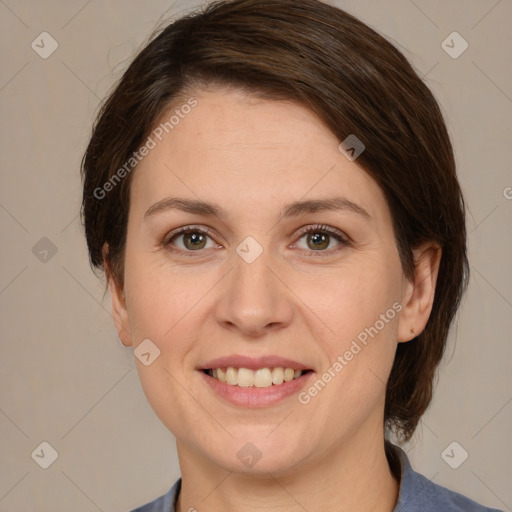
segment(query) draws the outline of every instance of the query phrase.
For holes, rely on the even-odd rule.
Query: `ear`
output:
[[[108,250],[108,244],[105,243],[102,250],[104,266],[108,282],[108,286],[112,305],[112,314],[115,326],[121,341],[125,346],[131,346],[132,342],[131,331],[123,287],[119,286],[115,278],[109,261]]]
[[[437,279],[441,257],[441,248],[433,242],[429,242],[414,250],[415,269],[413,278],[405,284],[403,307],[399,320],[398,337],[398,342],[406,342],[411,340],[418,336],[425,328],[431,312],[434,299]]]

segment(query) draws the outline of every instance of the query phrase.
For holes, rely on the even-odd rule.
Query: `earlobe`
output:
[[[403,306],[399,322],[398,335],[398,342],[406,342],[411,340],[418,336],[424,329],[427,323],[431,313],[434,300],[437,279],[441,257],[441,248],[436,244],[432,242],[423,245],[414,251],[415,267],[414,275],[412,280],[406,282],[404,291]]]
[[[103,254],[104,266],[108,282],[108,286],[111,299],[112,309],[112,315],[118,335],[124,346],[131,346],[132,342],[130,326],[126,303],[125,293],[122,287],[117,283],[110,265],[108,257],[108,246],[106,243],[103,248]]]

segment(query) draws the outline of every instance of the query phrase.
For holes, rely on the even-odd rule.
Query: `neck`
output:
[[[337,450],[311,458],[284,472],[242,474],[224,470],[182,444],[177,443],[182,479],[182,484],[176,508],[177,512],[187,512],[206,509],[212,512],[235,510],[242,512],[252,512],[270,510],[274,512],[318,512],[328,510],[346,512],[355,510],[369,512],[392,512],[398,498],[399,485],[393,476],[385,454],[383,431],[379,436],[354,436],[362,439],[352,439]]]

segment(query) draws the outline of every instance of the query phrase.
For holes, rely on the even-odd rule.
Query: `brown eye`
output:
[[[316,252],[319,255],[330,254],[350,244],[341,231],[340,230],[323,225],[319,225],[315,226],[310,226],[302,229],[299,234],[299,243],[302,239],[306,239],[302,247],[297,243],[299,249],[302,249],[312,254]],[[336,244],[332,247],[333,240]]]
[[[206,240],[206,236],[204,234],[197,232],[190,232],[182,235],[183,237],[183,243],[186,248],[190,250],[203,249],[205,245]]]
[[[323,233],[318,232],[311,234],[312,233],[307,234],[307,243],[309,248],[313,250],[319,250],[326,249],[329,245],[330,239],[330,235]]]
[[[179,229],[169,234],[162,243],[162,245],[170,250],[184,253],[199,252],[204,249],[215,247],[216,245],[206,229],[188,226]]]

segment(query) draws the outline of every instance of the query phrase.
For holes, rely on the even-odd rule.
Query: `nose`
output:
[[[266,334],[283,328],[289,325],[292,319],[294,310],[293,303],[293,295],[285,283],[284,275],[280,275],[278,264],[264,251],[257,259],[249,263],[237,254],[233,257],[234,267],[223,282],[216,310],[217,320],[224,328],[231,330],[250,338],[259,338]]]

